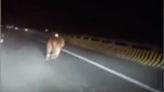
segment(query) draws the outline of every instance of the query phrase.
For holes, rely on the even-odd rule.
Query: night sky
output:
[[[83,34],[93,35],[106,37],[111,38],[123,39],[133,41],[144,43],[149,43],[162,46],[163,25],[162,24],[163,17],[162,10],[162,0],[140,0],[142,1],[136,0],[131,0],[127,1],[123,0],[117,1],[119,0],[108,0],[104,1],[104,0],[97,1],[95,0],[91,1],[87,0],[86,2],[83,0],[48,0],[2,0],[2,24],[13,24],[21,26],[36,28],[40,29],[49,28],[55,30],[61,31],[66,33]]]

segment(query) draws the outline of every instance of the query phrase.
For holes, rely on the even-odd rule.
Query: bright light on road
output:
[[[17,30],[20,28],[16,27],[13,29]]]
[[[23,29],[26,31],[24,32],[28,32],[28,28]]]
[[[15,26],[11,25],[7,25],[6,27],[7,29],[11,29]]]
[[[0,41],[0,43],[3,43],[4,41],[5,40],[1,38]]]
[[[45,29],[45,32],[48,32],[48,29]]]

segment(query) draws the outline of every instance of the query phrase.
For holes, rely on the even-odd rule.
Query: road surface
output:
[[[162,74],[162,70],[144,66],[139,64],[135,64],[135,63],[112,56],[109,56],[99,53],[67,44],[66,45],[58,58],[54,60],[47,62],[45,60],[45,43],[46,39],[40,35],[29,33],[31,32],[26,32],[21,29],[20,30],[8,29],[2,28],[2,32],[3,32],[5,36],[4,41],[1,45],[0,51],[1,67],[1,86],[2,84],[1,92],[162,92],[163,88]]]

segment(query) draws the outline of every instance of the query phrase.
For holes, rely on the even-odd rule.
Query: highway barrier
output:
[[[158,50],[159,49],[154,49],[154,47],[150,47],[150,45],[145,45],[141,46],[140,44],[132,44],[128,42],[121,42],[114,40],[110,40],[102,38],[97,38],[88,36],[70,35],[63,35],[64,39],[65,37],[66,42],[85,48],[96,51],[103,53],[113,55],[122,58],[127,59],[133,62],[141,64],[147,66],[158,68],[163,68],[164,66],[163,54],[162,51]]]

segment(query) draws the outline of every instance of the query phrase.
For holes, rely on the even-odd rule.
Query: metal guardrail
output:
[[[65,37],[66,41],[72,44],[80,46],[86,48],[94,50],[100,52],[108,54],[117,56],[123,58],[127,59],[133,62],[138,63],[149,66],[159,68],[164,66],[163,54],[162,50],[159,49],[154,46],[146,44],[132,43],[133,42],[123,41],[111,40],[103,38],[95,37],[84,36],[76,35],[62,35]]]
[[[100,41],[104,43],[114,43],[120,45],[124,45],[133,47],[147,49],[156,50],[160,51],[160,50],[157,46],[149,44],[134,42],[133,42],[122,40],[109,39],[100,37],[88,36],[89,35],[84,35],[80,36],[80,35],[75,36],[77,35],[72,35],[72,37],[79,38],[87,38],[93,41]]]

